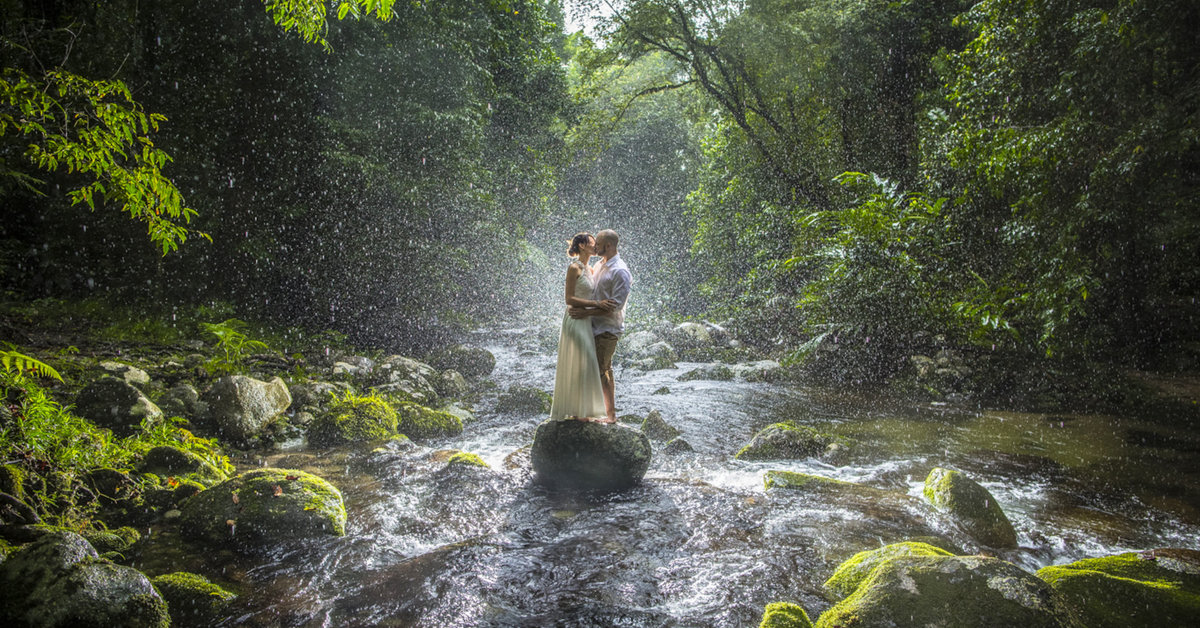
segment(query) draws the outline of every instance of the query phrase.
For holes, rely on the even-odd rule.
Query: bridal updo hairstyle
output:
[[[566,254],[570,257],[577,257],[580,252],[580,245],[587,243],[588,240],[592,238],[591,234],[587,232],[580,232],[571,239],[569,248]]]

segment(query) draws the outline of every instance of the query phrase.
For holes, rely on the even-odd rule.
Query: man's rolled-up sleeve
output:
[[[622,269],[614,273],[612,280],[612,286],[610,298],[619,303],[621,308],[624,308],[629,297],[632,283],[631,275],[628,270]]]

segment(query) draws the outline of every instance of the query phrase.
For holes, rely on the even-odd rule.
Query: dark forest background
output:
[[[262,1],[0,0],[0,199],[0,284],[8,301],[101,299],[157,311],[227,302],[242,316],[347,334],[357,342],[399,350],[426,349],[482,324],[528,317],[559,296],[565,241],[576,231],[610,227],[623,233],[622,252],[637,275],[634,320],[705,316],[735,326],[742,337],[805,362],[831,342],[844,349],[826,367],[848,378],[885,379],[930,343],[1007,356],[1024,365],[1100,363],[1146,368],[1196,368],[1200,282],[1200,5],[1191,0],[1002,0],[933,2],[865,0],[574,0]],[[592,16],[588,32],[566,33],[567,13]]]

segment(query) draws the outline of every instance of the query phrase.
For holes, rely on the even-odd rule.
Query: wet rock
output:
[[[1141,626],[1183,626],[1193,624],[1200,615],[1200,552],[1188,549],[1160,549],[1144,552],[1132,552],[1111,556],[1081,560],[1067,565],[1044,567],[1036,575],[1058,591],[1077,612],[1081,621],[1090,628]]]
[[[713,337],[709,330],[704,324],[695,322],[684,322],[674,327],[667,338],[674,344],[687,349],[705,347],[711,345],[713,341]]]
[[[470,408],[464,403],[456,402],[440,407],[439,410],[453,415],[459,418],[462,422],[465,425],[474,421],[476,417]]]
[[[666,422],[662,417],[661,413],[655,410],[647,414],[641,425],[641,430],[646,436],[652,440],[668,441],[680,435],[680,431]]]
[[[996,548],[1011,548],[1016,546],[1016,533],[1011,523],[991,494],[983,487],[959,471],[935,467],[925,479],[924,495],[935,507],[949,515],[964,531],[984,545]]]
[[[123,552],[127,550],[141,539],[141,534],[137,529],[130,527],[123,527],[109,530],[87,532],[83,536],[99,553],[103,554],[111,552]]]
[[[428,362],[441,370],[454,370],[469,378],[484,377],[491,374],[495,367],[495,357],[488,351],[482,348],[463,345],[456,345],[431,355]]]
[[[511,387],[504,393],[500,395],[496,405],[496,411],[500,413],[529,415],[548,414],[551,408],[552,400],[552,395],[538,388],[517,385]]]
[[[92,488],[95,495],[110,501],[117,501],[131,498],[136,490],[136,486],[131,476],[123,472],[108,468],[97,468],[88,472],[85,483]]]
[[[786,377],[786,373],[780,363],[773,360],[761,360],[758,361],[734,365],[731,370],[736,378],[751,382],[777,382],[782,380]]]
[[[205,486],[211,486],[228,479],[228,473],[208,462],[195,453],[171,446],[157,446],[147,452],[138,466],[138,470],[142,473],[151,473],[164,477],[186,477],[194,480]]]
[[[337,383],[312,380],[306,382],[294,384],[288,388],[293,400],[291,407],[297,409],[308,409],[317,413],[324,411],[338,393],[351,390],[350,386],[342,381]]]
[[[732,381],[734,377],[733,369],[723,364],[708,364],[687,372],[677,378],[677,380],[683,382],[700,380],[721,381]]]
[[[447,467],[454,468],[454,467],[477,468],[490,469],[490,466],[481,458],[477,454],[461,451],[455,451],[446,461]]]
[[[199,406],[199,393],[195,387],[189,384],[178,384],[170,389],[160,397],[158,405],[167,416],[177,416],[191,419],[195,417]]]
[[[183,503],[181,523],[186,533],[211,544],[231,544],[241,548],[259,548],[294,539],[314,538],[329,535],[340,536],[345,533],[346,514],[341,493],[324,479],[304,471],[284,469],[267,468],[250,471],[204,491]]]
[[[830,600],[840,600],[852,594],[866,577],[883,561],[904,556],[949,556],[953,554],[940,548],[922,542],[902,542],[888,545],[876,549],[859,552],[841,564],[823,586]]]
[[[441,373],[434,383],[438,394],[442,397],[447,397],[456,398],[466,396],[470,391],[470,387],[464,376],[459,372],[452,370],[446,370]]]
[[[655,395],[668,395],[672,393],[669,387],[664,386],[657,389],[650,394]]]
[[[151,582],[168,603],[172,626],[181,628],[211,626],[216,624],[219,617],[229,606],[235,595],[197,574],[186,572],[175,572],[151,578]]]
[[[398,421],[397,431],[410,438],[417,439],[423,439],[457,435],[463,432],[463,422],[459,417],[448,412],[437,410],[422,406],[416,403],[402,402],[396,406]]]
[[[649,348],[659,342],[658,336],[650,331],[642,330],[625,335],[621,340],[622,353],[637,358],[642,358],[650,356]]]
[[[862,484],[811,474],[778,470],[769,470],[764,476],[764,486],[765,490],[779,489],[842,493],[882,497],[890,494],[886,491]]]
[[[99,426],[110,429],[115,433],[122,436],[128,436],[138,431],[143,420],[155,420],[163,417],[162,411],[137,388],[122,379],[111,377],[103,377],[82,389],[75,401],[75,409],[78,414]]]
[[[369,383],[376,392],[393,394],[405,399],[428,405],[438,398],[437,384],[440,383],[441,373],[429,365],[413,359],[398,355],[390,355],[379,362],[370,375]]]
[[[7,493],[0,492],[0,525],[31,525],[41,522],[40,518],[32,507],[16,497]]]
[[[329,410],[314,420],[309,427],[307,434],[309,442],[318,446],[332,446],[355,442],[385,439],[396,434],[399,418],[395,409],[383,399],[373,396],[363,396],[348,395],[333,402]]]
[[[738,452],[735,457],[741,460],[777,460],[798,459],[821,456],[827,452],[831,445],[842,441],[839,437],[819,432],[812,428],[789,421],[770,425],[757,432],[749,443]]]
[[[694,451],[694,450],[690,443],[681,437],[676,437],[668,441],[664,446],[662,451],[667,454],[676,454],[690,452]]]
[[[616,424],[604,424],[581,421],[546,421],[540,424],[536,431],[531,456],[532,467],[540,483],[553,487],[605,490],[618,490],[632,487],[641,481],[649,467],[651,456],[649,439],[641,431]]]
[[[785,602],[775,602],[767,605],[764,610],[764,614],[758,628],[812,628],[812,623],[804,609],[796,604]]]
[[[148,386],[151,380],[146,371],[128,364],[112,361],[103,361],[98,366],[109,375],[122,380],[131,385],[143,390]]]
[[[202,402],[206,404],[208,418],[225,437],[238,442],[245,442],[260,433],[270,421],[288,409],[292,402],[289,390],[282,380],[277,377],[267,382],[240,375],[221,377],[202,397]]]
[[[134,628],[166,628],[169,624],[166,603],[143,574],[132,568],[121,566],[100,558],[95,550],[83,537],[69,531],[57,531],[45,535],[14,553],[0,565],[0,624],[11,626],[115,626]]]
[[[629,365],[635,369],[647,372],[652,371],[678,368],[675,362],[668,358],[663,356],[653,356],[634,361]]]
[[[892,628],[898,625],[915,626],[939,626],[947,628],[972,628],[980,626],[1020,626],[1024,628],[1082,628],[1063,598],[1046,583],[1012,564],[998,559],[975,556],[907,556],[883,560],[873,569],[852,594],[821,615],[816,625],[820,628],[851,626],[858,628]]]

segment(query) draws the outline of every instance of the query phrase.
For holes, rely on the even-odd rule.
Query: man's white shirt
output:
[[[619,307],[607,314],[592,316],[593,333],[597,335],[606,332],[621,334],[624,328],[625,307],[629,296],[632,282],[631,273],[618,254],[603,263],[595,277],[595,288],[594,299],[600,301],[611,299],[619,303]]]

